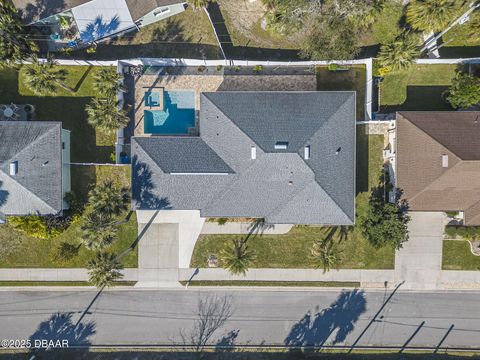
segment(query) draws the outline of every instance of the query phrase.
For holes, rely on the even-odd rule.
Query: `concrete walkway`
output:
[[[441,288],[442,243],[443,241],[444,217],[443,212],[410,212],[411,220],[408,226],[409,230],[409,239],[400,250],[396,251],[395,258],[395,281],[398,283],[405,281],[403,288],[423,290],[428,289],[436,289]]]
[[[202,234],[247,234],[255,230],[254,232],[257,232],[257,230],[251,228],[254,226],[251,222],[228,222],[223,225],[221,225],[216,222],[205,222],[201,231]],[[265,226],[261,229],[258,228],[258,233],[266,234],[285,234],[289,232],[293,226],[292,224],[270,224],[272,225]]]

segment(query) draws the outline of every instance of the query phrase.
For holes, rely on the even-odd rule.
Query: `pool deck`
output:
[[[306,75],[202,75],[144,75],[137,79],[134,88],[134,96],[135,100],[133,116],[134,124],[133,136],[150,136],[144,133],[144,110],[150,110],[150,107],[145,106],[144,96],[145,92],[161,89],[165,91],[178,90],[187,90],[195,92],[195,108],[198,114],[200,107],[200,93],[205,92],[228,91],[316,91],[317,87],[316,75],[312,74]],[[163,102],[163,92],[161,97]],[[153,111],[159,107],[154,107]]]

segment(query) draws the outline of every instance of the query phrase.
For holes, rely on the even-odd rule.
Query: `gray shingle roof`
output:
[[[55,214],[61,211],[63,203],[62,194],[62,163],[61,154],[62,150],[61,129],[61,122],[0,122],[0,181],[0,212],[9,215],[22,215],[34,213],[49,214]],[[18,164],[18,173],[10,176],[10,165],[13,161]]]
[[[132,144],[133,164],[133,204],[136,209],[151,208],[152,199],[160,199],[163,206],[174,209],[200,209],[202,216],[241,217],[263,217],[270,223],[326,224],[353,224],[355,216],[354,206],[355,186],[355,92],[218,92],[201,94],[200,121],[200,136],[197,141],[205,145],[208,151],[198,150],[196,142],[193,150],[185,151],[186,137],[163,137],[133,138]],[[165,169],[172,167],[171,161],[182,163],[180,169],[197,169],[197,163],[211,156],[215,162],[220,158],[231,171],[228,175],[170,175]],[[275,149],[277,141],[288,142],[287,149]],[[304,159],[304,146],[310,146],[311,159]],[[251,159],[250,154],[252,146],[256,147],[256,159]],[[204,166],[211,167],[209,159]]]
[[[164,137],[159,141],[152,141],[151,138],[136,138],[137,142],[143,149],[165,173],[233,173],[232,169],[199,137]]]

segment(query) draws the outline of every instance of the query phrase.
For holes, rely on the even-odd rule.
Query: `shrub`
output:
[[[446,226],[445,229],[445,234],[448,236],[453,238],[458,236],[466,240],[472,240],[480,238],[480,226]]]
[[[225,225],[228,221],[230,219],[226,218],[218,218],[217,221],[218,225]]]
[[[255,73],[259,73],[259,72],[263,71],[263,66],[261,65],[255,65],[253,69],[253,70]]]
[[[480,103],[480,78],[475,77],[465,73],[458,72],[452,80],[452,84],[448,92],[446,99],[455,109],[460,108],[466,108]]]
[[[77,256],[79,251],[80,246],[79,245],[75,245],[67,242],[62,242],[56,247],[54,255],[54,260],[58,262],[67,262]]]
[[[339,67],[339,65],[335,63],[332,63],[328,65],[328,70],[331,71],[337,71]]]
[[[17,230],[30,236],[37,238],[46,239],[55,237],[59,235],[70,225],[72,218],[68,216],[64,217],[49,215],[45,216],[35,215],[29,215],[27,216],[12,216],[8,217],[8,223]]]

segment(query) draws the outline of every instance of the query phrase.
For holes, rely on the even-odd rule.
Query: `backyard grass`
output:
[[[234,46],[258,48],[293,49],[298,49],[298,41],[295,41],[295,36],[281,36],[272,31],[264,30],[261,25],[265,12],[264,7],[260,1],[252,2],[246,1],[242,2],[227,0],[217,0],[228,31],[229,36]]]
[[[351,90],[356,91],[356,106],[357,120],[361,121],[365,120],[365,112],[364,108],[366,83],[366,70],[364,65],[354,65],[349,68],[349,70],[335,71],[330,71],[327,66],[316,66],[317,90],[322,91],[342,91]]]
[[[129,32],[124,35],[109,41],[104,42],[98,45],[97,50],[95,54],[87,55],[84,50],[73,53],[72,57],[85,56],[93,57],[97,59],[122,59],[142,57],[163,57],[209,59],[220,59],[220,51],[214,33],[207,16],[203,10],[194,11],[189,7],[185,12],[144,27],[136,32]]]
[[[480,256],[473,255],[470,249],[470,245],[468,241],[460,240],[444,240],[443,243],[442,269],[447,270],[480,270]]]
[[[416,64],[407,70],[386,75],[380,86],[380,104],[382,112],[391,112],[405,110],[429,111],[440,110],[452,110],[451,106],[444,100],[443,94],[449,87],[454,76],[457,65],[451,64],[431,65],[433,64]]]
[[[311,226],[296,226],[288,234],[280,235],[265,235],[253,236],[248,240],[249,248],[257,253],[253,268],[314,268],[318,265],[309,253],[314,240],[324,237],[328,228]],[[366,135],[364,126],[357,126],[357,183],[356,212],[357,220],[364,215],[368,207],[368,202],[371,188],[377,185],[381,174],[383,161],[382,159],[383,135]],[[339,244],[342,251],[343,261],[341,268],[346,269],[391,269],[394,265],[394,249],[390,247],[378,249],[373,248],[363,236],[360,227],[356,225],[348,238]],[[192,258],[191,267],[206,267],[207,258],[212,254],[218,255],[221,249],[236,236],[232,235],[207,235],[200,238],[195,247]]]
[[[37,239],[18,232],[7,225],[0,226],[0,240],[4,245],[15,244],[15,248],[0,257],[0,268],[36,267],[40,268],[47,267],[67,268],[84,267],[87,261],[93,257],[94,252],[85,248],[81,243],[81,229],[82,219],[70,224],[70,227],[57,237],[49,239]],[[85,203],[88,191],[95,183],[99,183],[107,179],[113,179],[115,183],[129,186],[130,180],[130,168],[126,166],[122,167],[106,166],[72,166],[72,189],[81,203]],[[135,213],[130,214],[126,212],[117,219],[126,222],[118,226],[118,239],[109,249],[117,254],[127,249],[135,241],[137,234],[137,225]],[[57,246],[63,242],[68,242],[79,247],[78,255],[66,262],[55,258]],[[124,267],[137,267],[137,253],[136,249],[122,259]]]
[[[63,66],[68,73],[65,84],[75,90],[73,93],[61,88],[54,96],[35,96],[25,85],[23,71],[18,72],[14,69],[6,68],[0,70],[0,103],[5,104],[15,103],[20,104],[33,104],[36,112],[36,120],[55,121],[61,121],[64,128],[71,131],[71,162],[94,162],[98,163],[111,162],[111,155],[114,151],[114,138],[109,134],[104,134],[97,132],[86,122],[85,106],[95,94],[93,87],[93,75],[101,68],[90,66]],[[97,138],[102,139],[106,138],[110,141],[103,141],[100,146],[97,142]]]

